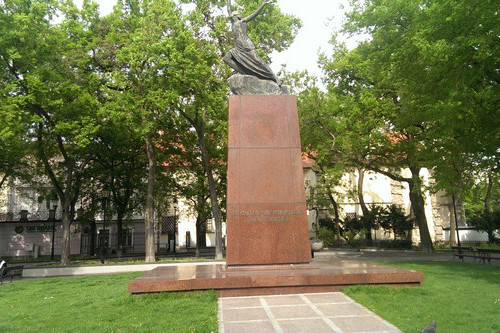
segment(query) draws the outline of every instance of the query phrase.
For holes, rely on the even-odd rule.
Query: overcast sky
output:
[[[277,3],[284,12],[299,17],[302,21],[302,26],[294,42],[288,50],[280,53],[275,52],[271,56],[272,62],[271,67],[276,72],[280,69],[282,64],[286,65],[287,70],[291,71],[307,69],[312,74],[320,74],[317,64],[318,51],[328,52],[330,49],[328,42],[331,36],[332,32],[340,27],[344,16],[344,11],[342,5],[347,6],[347,0],[278,0]],[[103,16],[111,12],[116,0],[96,0],[100,5],[100,10]],[[75,0],[75,3],[81,6],[82,0]]]

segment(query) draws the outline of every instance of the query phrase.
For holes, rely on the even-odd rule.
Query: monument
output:
[[[247,35],[247,23],[255,18],[270,1],[264,1],[252,15],[242,18],[238,12],[229,12],[236,46],[222,59],[239,73],[230,78],[230,88],[234,95],[229,98],[229,118],[227,198],[227,247],[226,262],[228,266],[240,265],[287,264],[309,263],[311,259],[308,226],[307,222],[303,173],[301,161],[301,149],[295,96],[287,95],[288,90],[282,87],[277,77],[266,63],[257,55],[254,45]],[[228,10],[232,10],[229,3]]]
[[[423,273],[362,263],[337,260],[321,260],[311,263],[311,252],[307,219],[296,97],[289,94],[287,87],[283,86],[267,64],[255,53],[255,47],[247,35],[247,23],[256,17],[270,1],[263,2],[255,12],[244,18],[237,12],[231,12],[230,0],[228,5],[236,46],[222,59],[238,73],[229,78],[232,95],[229,99],[229,120],[227,194],[227,240],[226,263],[159,267],[130,282],[128,288],[131,293],[215,289],[222,296],[235,296],[306,292],[338,291],[343,286],[359,284],[380,284],[419,285],[423,278]]]

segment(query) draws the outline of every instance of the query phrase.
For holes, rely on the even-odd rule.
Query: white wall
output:
[[[11,257],[20,256],[31,256],[33,253],[26,250],[28,244],[35,244],[40,246],[40,255],[46,256],[51,254],[52,240],[52,232],[26,232],[26,226],[51,225],[51,223],[12,223],[8,223],[0,223],[0,256],[7,256]],[[80,233],[74,233],[75,229],[73,225],[70,240],[70,250],[71,254],[80,254]],[[62,223],[57,223],[56,227],[54,249],[55,254],[58,255],[61,253],[62,227]],[[15,228],[18,226],[23,226],[24,231],[21,233],[16,233]]]
[[[488,242],[488,234],[482,231],[472,230],[459,230],[459,233],[460,241],[467,242],[467,241],[476,242]],[[450,230],[443,230],[444,240],[447,243],[450,239]]]

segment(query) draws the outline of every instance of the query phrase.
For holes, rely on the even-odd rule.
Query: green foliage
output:
[[[386,249],[411,249],[413,248],[413,244],[411,240],[403,239],[397,239],[395,240],[378,240],[374,242],[374,244],[377,248]]]
[[[322,218],[318,220],[319,226],[321,228],[325,228],[332,231],[335,229],[335,222],[333,219],[329,218]]]
[[[393,204],[382,210],[379,219],[379,225],[387,231],[392,231],[395,237],[399,237],[406,238],[407,234],[413,229],[413,222],[410,216],[406,215],[401,207]]]
[[[494,211],[490,212],[486,211],[476,211],[471,214],[468,219],[468,223],[477,228],[478,230],[486,232],[488,235],[488,241],[492,243],[498,240],[495,236],[495,231],[500,231],[500,209]]]
[[[334,230],[327,227],[320,227],[319,230],[317,238],[323,241],[325,247],[333,247],[337,246],[336,235]]]
[[[214,292],[178,293],[166,293],[134,296],[127,292],[127,283],[143,273],[126,273],[113,275],[35,279],[26,279],[2,286],[0,290],[2,320],[0,324],[0,332],[159,332],[217,332],[217,298]]]
[[[500,323],[498,319],[500,315],[500,271],[493,265],[480,265],[473,263],[443,262],[409,262],[407,263],[387,263],[387,265],[420,271],[424,273],[425,278],[421,287],[413,288],[368,287],[362,286],[345,288],[343,292],[399,328],[408,333],[418,332],[434,320],[437,320],[437,332],[444,333],[472,332],[483,333],[491,333],[500,331]]]
[[[489,175],[491,178],[491,195],[489,204],[491,210],[496,210],[500,209],[500,175],[494,172],[486,174],[480,170],[475,172],[473,184],[465,188],[463,199],[465,203],[465,207],[468,214],[477,212],[486,209],[485,204],[485,200],[487,195],[489,183]]]
[[[342,235],[347,241],[351,246],[358,247],[360,246],[360,240],[359,238],[363,239],[364,234],[366,234],[366,229],[364,228],[363,221],[357,216],[352,217],[346,217],[343,222],[341,230],[342,231]],[[362,233],[362,235],[358,234]]]

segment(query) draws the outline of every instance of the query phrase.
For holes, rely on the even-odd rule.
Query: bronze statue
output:
[[[264,61],[256,52],[254,45],[247,35],[247,23],[255,18],[262,10],[266,5],[272,2],[269,0],[265,0],[254,13],[244,18],[241,17],[238,11],[231,12],[230,0],[228,4],[228,11],[231,18],[233,31],[235,40],[235,47],[226,54],[223,58],[224,62],[241,74],[254,76],[260,79],[275,81],[280,86],[280,82],[269,66]]]

